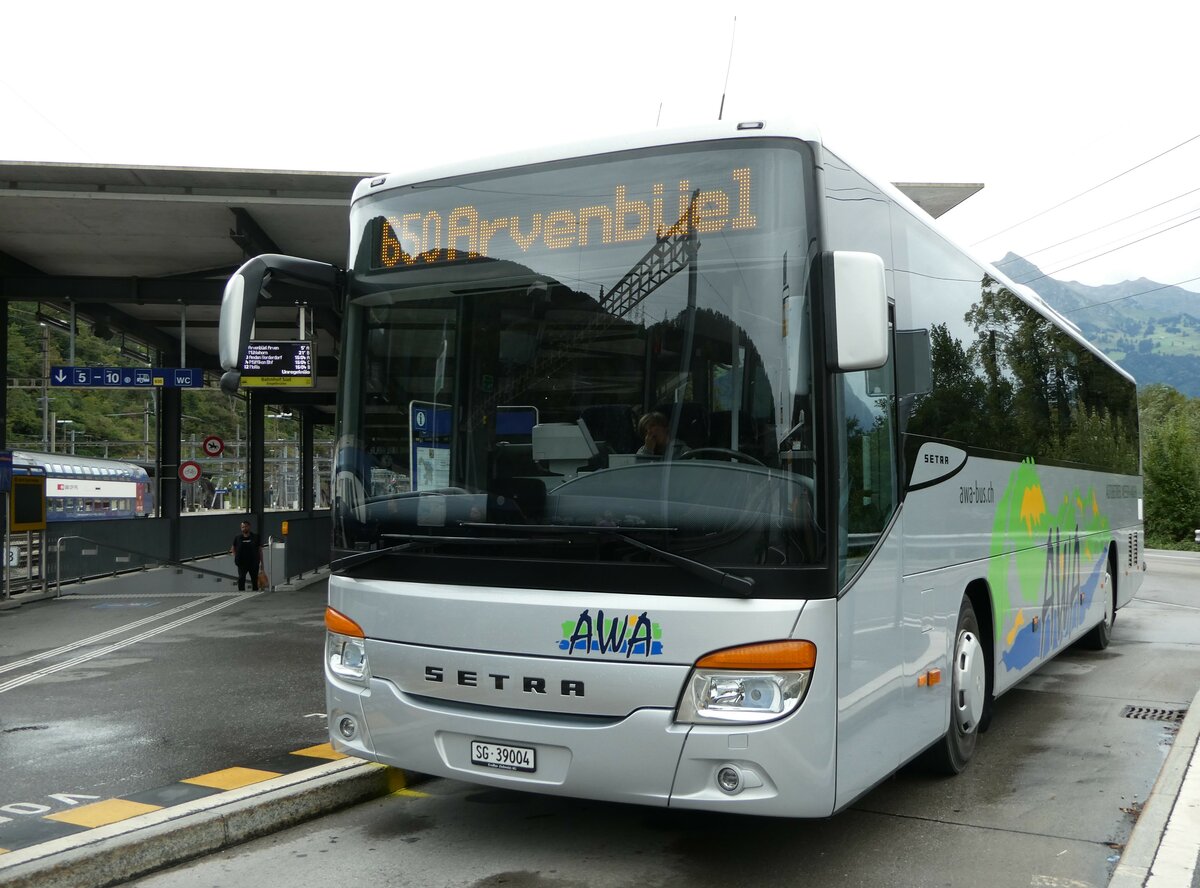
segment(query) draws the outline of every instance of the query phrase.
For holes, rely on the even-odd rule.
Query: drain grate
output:
[[[1188,709],[1167,709],[1137,706],[1128,705],[1122,710],[1121,717],[1134,719],[1170,722],[1182,722]]]

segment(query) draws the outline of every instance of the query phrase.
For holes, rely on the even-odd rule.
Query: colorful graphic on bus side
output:
[[[996,614],[995,640],[1006,670],[1022,670],[1035,660],[1054,654],[1082,623],[1104,578],[1110,527],[1108,519],[1101,511],[1094,488],[1084,493],[1077,489],[1064,496],[1052,513],[1033,460],[1027,458],[1013,472],[997,504],[991,547],[992,560],[988,578],[994,594]]]

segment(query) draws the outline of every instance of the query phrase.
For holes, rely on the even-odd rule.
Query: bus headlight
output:
[[[337,677],[360,683],[365,684],[368,662],[363,639],[327,633],[327,661],[330,671]]]
[[[698,660],[685,688],[677,713],[677,721],[683,723],[751,723],[772,721],[788,715],[800,705],[808,688],[815,664],[816,647],[809,641],[786,641],[743,646],[717,651]]]
[[[369,679],[369,667],[365,644],[365,635],[360,626],[348,617],[327,606],[325,620],[327,629],[326,650],[326,662],[331,673],[338,678],[366,686]]]

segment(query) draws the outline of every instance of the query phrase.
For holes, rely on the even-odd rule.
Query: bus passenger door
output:
[[[899,766],[907,746],[900,588],[902,572],[901,518],[897,514],[897,445],[893,362],[879,369],[843,374],[841,390],[839,565],[843,590],[838,606],[838,735],[837,806],[848,803]]]

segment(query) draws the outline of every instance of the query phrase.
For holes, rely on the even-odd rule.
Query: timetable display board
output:
[[[240,382],[241,386],[288,387],[312,387],[315,383],[315,354],[312,341],[252,341],[248,343],[242,365]]]

